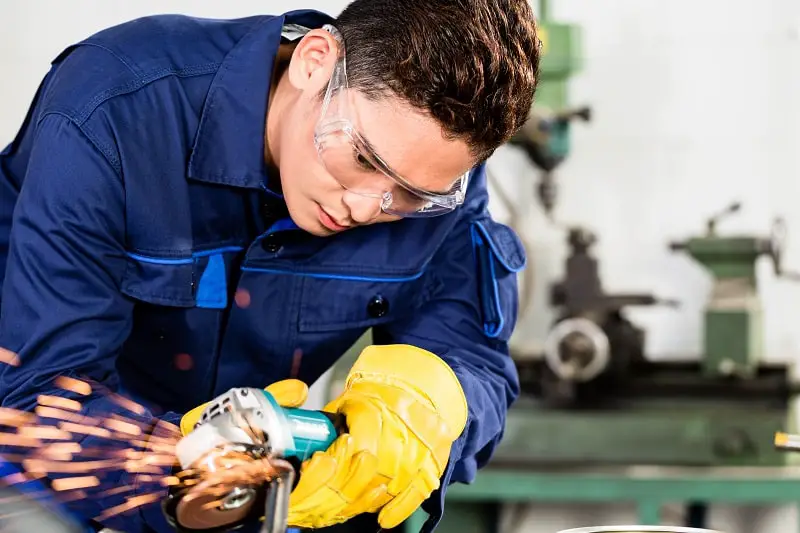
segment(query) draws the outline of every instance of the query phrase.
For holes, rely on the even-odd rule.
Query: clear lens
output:
[[[358,150],[352,137],[343,128],[316,138],[316,142],[321,161],[328,172],[347,190],[366,197],[382,199],[382,210],[387,213],[404,217],[413,216],[435,216],[452,210],[457,204],[453,202],[443,205],[432,198],[418,194],[397,182],[380,169],[381,164],[369,154]]]

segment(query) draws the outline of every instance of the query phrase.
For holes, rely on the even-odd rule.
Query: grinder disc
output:
[[[263,491],[261,487],[253,486],[217,487],[205,487],[200,483],[177,499],[174,508],[174,516],[177,523],[183,529],[193,531],[201,531],[228,530],[241,524],[264,502]]]
[[[237,528],[249,521],[264,516],[267,486],[269,482],[282,474],[285,468],[283,461],[273,461],[265,457],[257,450],[225,447],[215,449],[205,455],[187,471],[191,472],[173,490],[162,506],[164,513],[171,524],[179,532],[198,532],[207,533],[227,531]]]

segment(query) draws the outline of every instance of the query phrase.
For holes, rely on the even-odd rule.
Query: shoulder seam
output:
[[[122,173],[121,164],[118,157],[107,147],[103,145],[95,135],[82,124],[78,123],[74,118],[65,113],[58,111],[47,111],[37,118],[37,126],[47,117],[51,115],[59,116],[65,119],[76,127],[86,139],[106,160],[114,170],[118,178],[122,179]]]
[[[149,73],[147,76],[140,76],[128,83],[111,88],[98,94],[82,107],[76,114],[75,120],[82,124],[87,121],[94,111],[105,102],[115,97],[132,93],[156,81],[170,76],[183,77],[189,77],[200,76],[216,72],[221,64],[219,61],[211,64],[195,65],[186,67],[179,69],[163,69]]]
[[[126,59],[107,47],[91,41],[85,41],[74,46],[89,46],[104,51],[126,68],[134,78],[129,82],[109,88],[97,94],[81,107],[77,109],[61,108],[53,111],[68,117],[78,125],[84,124],[98,107],[108,100],[117,96],[133,93],[149,84],[169,76],[184,77],[202,76],[215,73],[223,62],[219,61],[210,63],[191,65],[180,68],[165,68],[148,72],[144,75],[136,71]]]

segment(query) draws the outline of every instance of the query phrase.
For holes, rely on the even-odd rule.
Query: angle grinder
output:
[[[235,388],[210,402],[193,430],[176,444],[176,455],[182,469],[161,507],[169,523],[180,533],[215,533],[239,528],[248,523],[262,520],[261,533],[283,533],[286,529],[289,498],[301,463],[317,452],[326,450],[345,429],[344,417],[326,412],[282,407],[268,391],[255,388]]]

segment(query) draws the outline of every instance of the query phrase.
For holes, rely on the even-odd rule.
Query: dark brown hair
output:
[[[479,160],[485,159],[504,143],[524,124],[531,106],[538,77],[540,49],[533,13],[527,0],[354,0],[339,16],[335,24],[343,36],[347,53],[348,80],[351,86],[375,98],[390,92],[434,117],[442,126],[447,137],[465,140]]]

